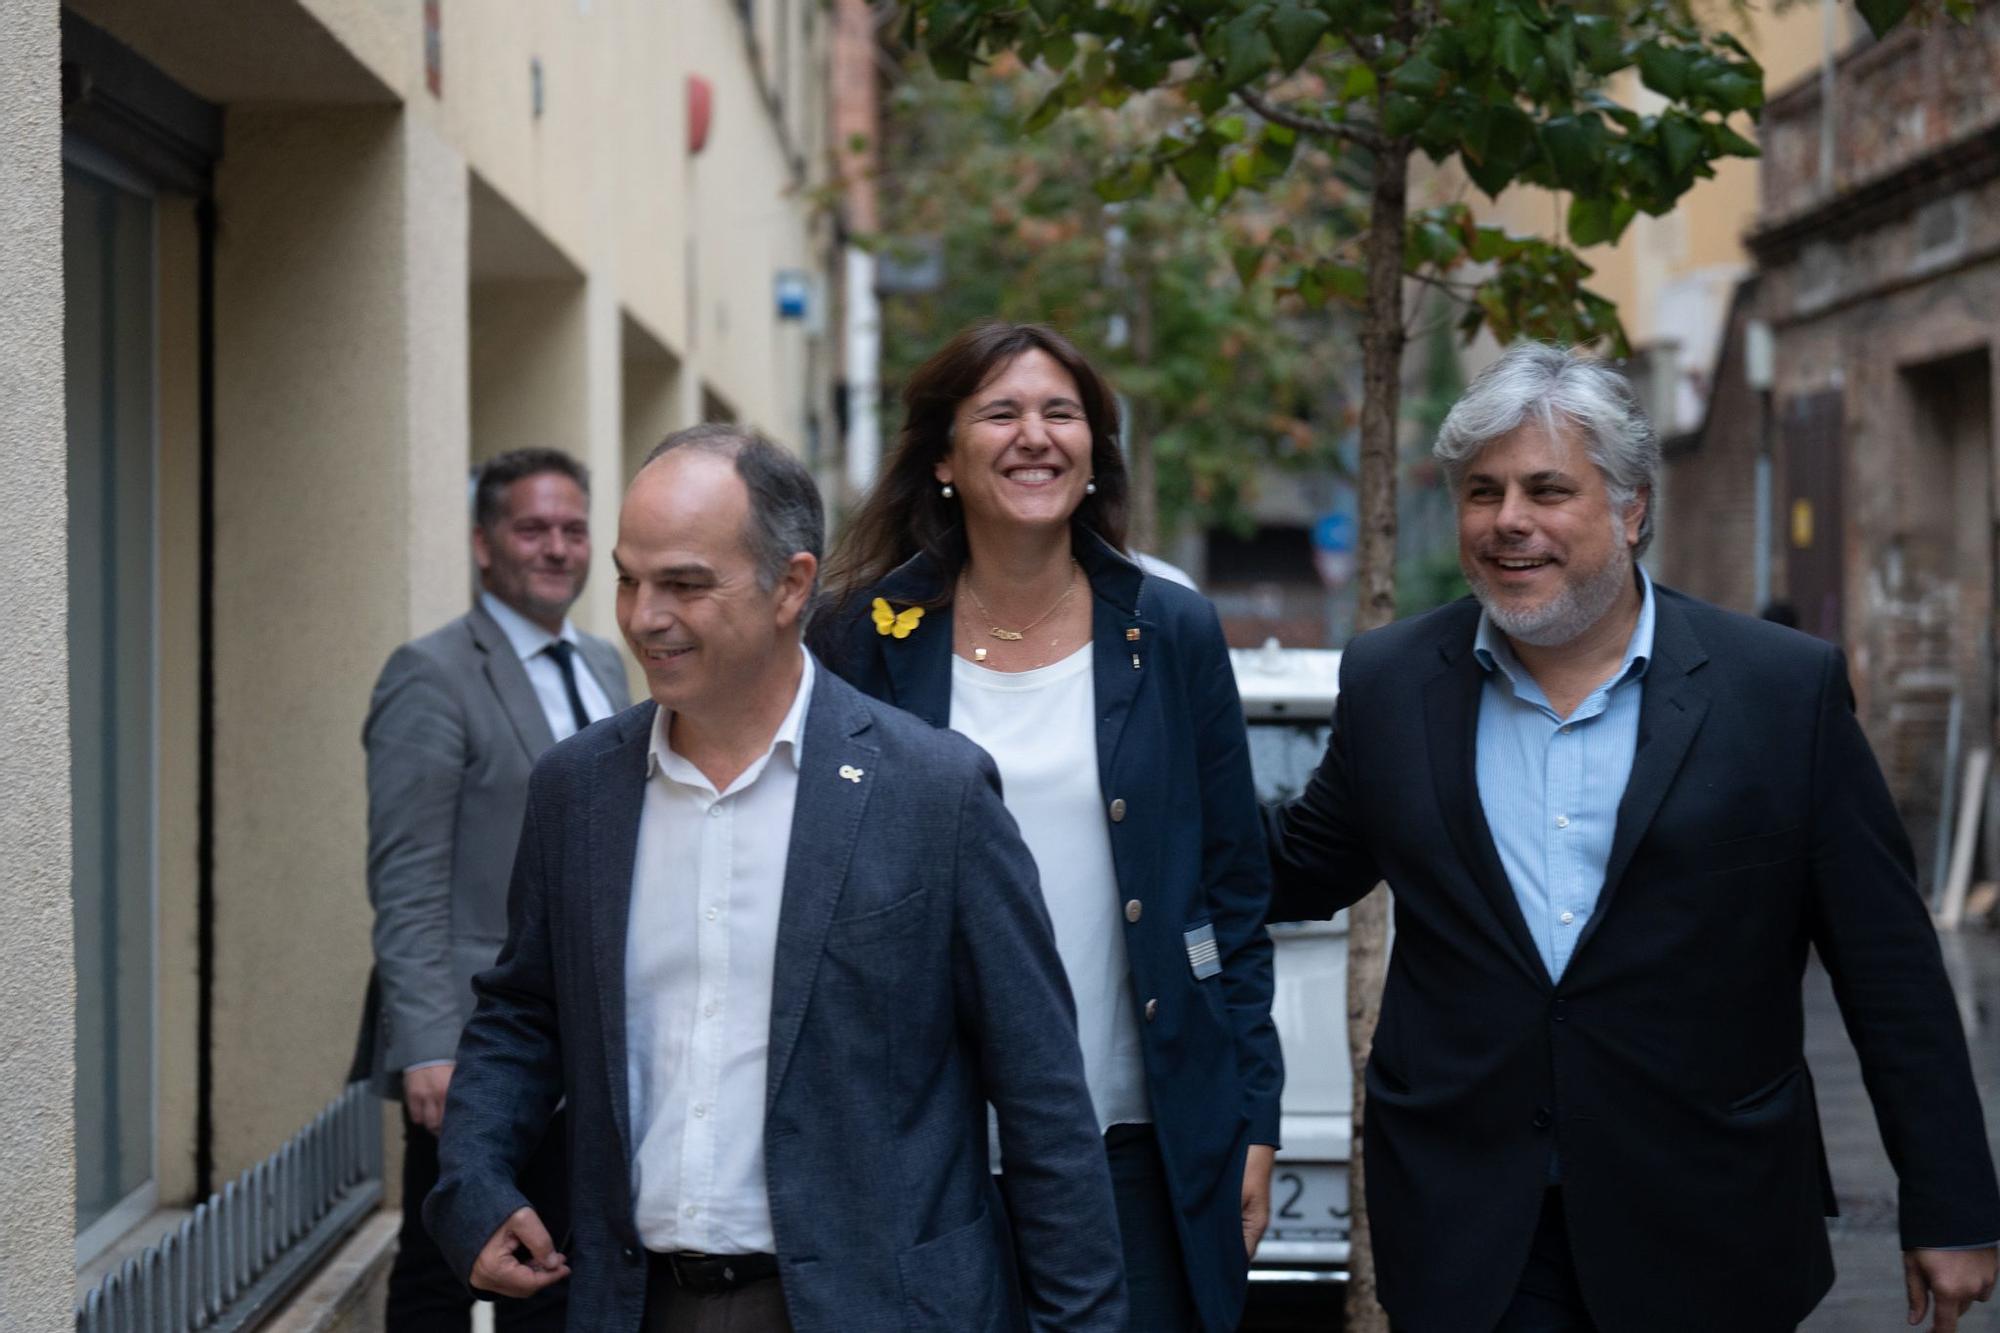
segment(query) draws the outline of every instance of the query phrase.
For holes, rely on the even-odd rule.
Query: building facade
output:
[[[13,1008],[0,1110],[0,1171],[17,1217],[0,1252],[0,1328],[68,1326],[76,1269],[270,1152],[339,1091],[348,1064],[370,956],[360,726],[375,673],[393,646],[460,613],[469,602],[468,468],[527,443],[563,446],[592,467],[599,566],[575,615],[584,628],[615,635],[607,551],[623,484],[641,454],[668,431],[703,419],[740,419],[830,469],[839,338],[826,319],[841,257],[827,208],[830,11],[817,0],[270,0],[25,0],[0,15],[0,239],[1,427],[9,579],[7,661],[21,685],[0,706],[7,790],[0,905],[16,923],[0,944],[0,986]]]
[[[1757,263],[1756,281],[1739,303],[1737,343],[1748,345],[1752,321],[1768,329],[1772,354],[1767,390],[1746,381],[1745,359],[1726,348],[1718,361],[1719,406],[1670,463],[1669,496],[1700,491],[1722,503],[1679,510],[1687,556],[1669,574],[1696,592],[1743,607],[1743,571],[1765,563],[1774,595],[1793,607],[1803,628],[1846,648],[1864,722],[1929,869],[1955,715],[1959,747],[1994,744],[1996,560],[1994,347],[2000,340],[2000,7],[1983,3],[1969,19],[1901,28],[1880,42],[1858,40],[1818,77],[1801,80],[1772,99],[1765,114],[1761,208],[1747,241]],[[1769,457],[1769,506],[1754,503],[1758,455]]]

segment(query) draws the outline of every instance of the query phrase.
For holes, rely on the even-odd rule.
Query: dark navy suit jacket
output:
[[[1264,926],[1269,877],[1240,702],[1218,619],[1207,599],[1179,585],[1145,575],[1096,536],[1080,531],[1074,551],[1091,584],[1098,765],[1121,901],[1138,900],[1142,913],[1125,929],[1150,1097],[1192,1292],[1205,1328],[1235,1329],[1247,1286],[1247,1261],[1240,1231],[1240,1183],[1248,1144],[1277,1144],[1283,1063],[1270,1010],[1273,990],[1272,945]],[[948,593],[942,563],[920,554],[812,629],[823,660],[863,690],[944,729],[949,724],[952,626],[950,605],[934,606],[905,640],[879,634],[868,613],[877,594],[896,607],[933,603]],[[1197,980],[1190,964],[1186,932],[1212,925],[1223,965],[1219,975]],[[1014,1158],[1003,1152],[1013,1195]]]
[[[963,738],[936,732],[819,671],[807,716],[776,948],[765,1135],[774,1241],[791,1322],[800,1332],[895,1329],[1001,1333],[1009,1328],[1000,1234],[990,1213],[986,1103],[998,1107],[1002,1152],[1020,1178],[1011,1203],[1033,1328],[1125,1333],[1124,1279],[1107,1168],[1076,1045],[1074,1013],[1031,858],[1001,800],[991,760]],[[571,1170],[570,1328],[626,1333],[641,1326],[647,1270],[633,1222],[624,986],[628,914],[654,704],[648,700],[553,748],[535,769],[511,891],[509,937],[496,965],[473,981],[479,1002],[460,1042],[440,1147],[441,1173],[424,1218],[456,1272],[467,1275],[483,1243],[524,1200],[514,1181],[560,1099],[567,1096]]]
[[[1823,1214],[1833,1207],[1803,1039],[1802,974],[1810,945],[1827,967],[1900,1181],[1903,1246],[1981,1246],[2000,1235],[2000,1203],[1962,1030],[1900,821],[1855,717],[1840,652],[1818,639],[1718,609],[1656,585],[1657,624],[1632,767],[1619,805],[1600,901],[1559,981],[1552,981],[1534,946],[1480,806],[1473,753],[1483,676],[1472,649],[1480,608],[1471,598],[1359,637],[1345,651],[1331,747],[1306,792],[1279,815],[1274,842],[1278,916],[1330,916],[1386,879],[1395,896],[1396,935],[1366,1081],[1365,1173],[1381,1299],[1399,1328],[1428,1333],[1493,1328],[1521,1276],[1555,1152],[1580,1285],[1595,1323],[1609,1333],[1759,1333],[1796,1327],[1826,1290],[1833,1273]]]

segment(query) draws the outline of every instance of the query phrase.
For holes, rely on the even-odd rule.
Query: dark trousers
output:
[[[469,1329],[473,1295],[450,1267],[421,1220],[421,1204],[439,1178],[438,1138],[411,1119],[404,1108],[403,1210],[398,1249],[389,1277],[384,1333],[424,1333]],[[566,1239],[567,1197],[562,1112],[557,1113],[542,1144],[520,1182],[560,1249]],[[566,1317],[567,1285],[564,1281],[526,1300],[495,1298],[495,1328],[512,1333],[561,1333]]]
[[[1531,1248],[1513,1298],[1494,1333],[1597,1333],[1586,1308],[1578,1281],[1559,1187],[1547,1189]]]
[[[1187,1284],[1172,1202],[1154,1128],[1149,1124],[1113,1125],[1104,1135],[1124,1256],[1130,1314],[1129,1327],[1136,1333],[1193,1333],[1200,1327]]]
[[[655,1277],[649,1277],[643,1324],[644,1333],[792,1333],[780,1280],[774,1276],[730,1291],[704,1294],[682,1289]]]

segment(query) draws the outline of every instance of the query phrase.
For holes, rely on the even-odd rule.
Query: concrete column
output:
[[[625,460],[623,384],[624,352],[622,318],[613,281],[595,271],[585,284],[585,405],[583,438],[576,445],[592,474],[591,521],[594,541],[591,575],[582,598],[573,611],[573,618],[582,628],[618,641],[620,636],[615,619],[615,581],[610,560],[626,478]]]
[[[467,605],[468,176],[462,159],[419,123],[392,108],[232,109],[217,192],[221,234],[217,257],[217,381],[215,1150],[220,1179],[271,1151],[339,1088],[349,1063],[370,957],[365,871],[365,790],[359,734],[374,676],[393,646],[448,619]]]
[[[0,1245],[0,1325],[37,1333],[53,1333],[73,1327],[75,1189],[73,1099],[74,1018],[67,673],[67,534],[63,335],[62,194],[57,0],[25,0],[0,7],[0,325],[0,512],[0,625],[0,672],[10,684],[0,695],[0,865],[0,1014],[0,1069],[0,1198],[6,1201],[5,1243]]]

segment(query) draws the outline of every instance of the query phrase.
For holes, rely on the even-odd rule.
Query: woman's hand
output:
[[[1246,1255],[1253,1257],[1268,1224],[1270,1212],[1271,1180],[1276,1149],[1269,1145],[1251,1144],[1246,1158],[1241,1193],[1241,1216]]]

